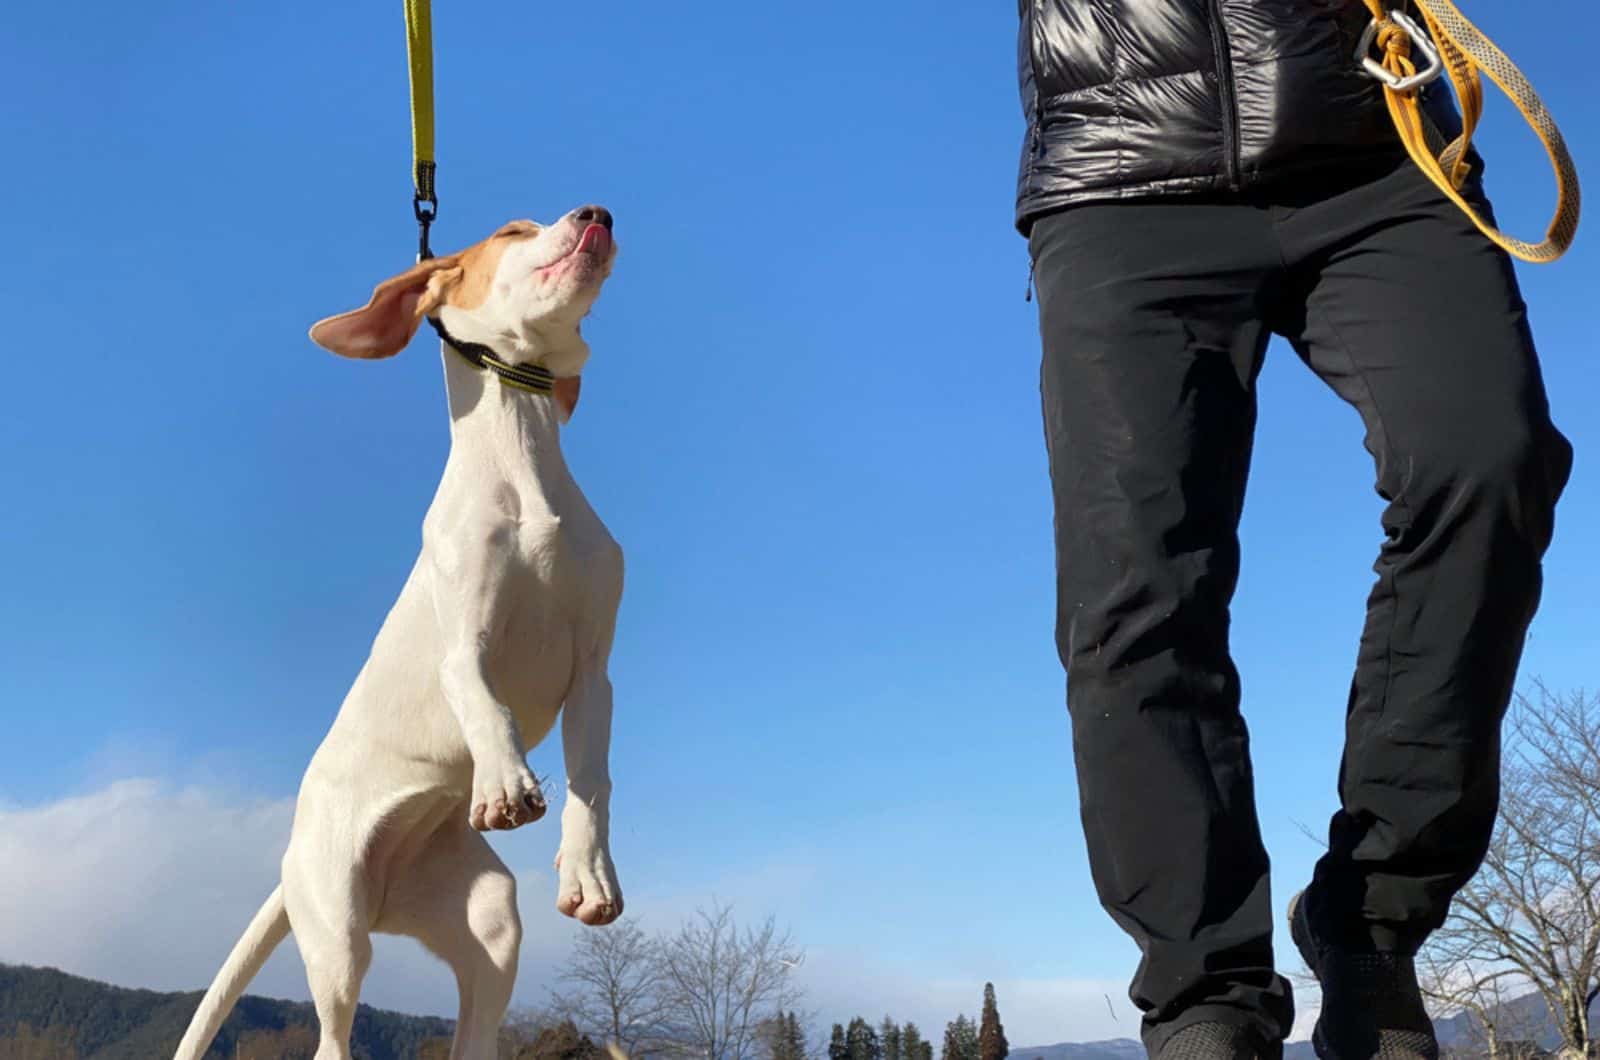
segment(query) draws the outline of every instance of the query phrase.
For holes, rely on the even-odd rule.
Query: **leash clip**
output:
[[[419,262],[433,257],[429,242],[429,228],[438,215],[438,202],[435,189],[435,163],[420,161],[416,164],[413,212],[419,226]]]
[[[1354,56],[1370,76],[1384,84],[1389,90],[1398,93],[1410,92],[1439,78],[1443,72],[1444,66],[1440,53],[1416,22],[1402,11],[1396,10],[1388,13],[1387,21],[1374,17],[1363,33]],[[1423,68],[1408,76],[1391,71],[1370,54],[1373,45],[1382,31],[1397,25],[1406,35],[1414,55],[1420,53],[1424,60]]]
[[[419,225],[418,262],[430,259],[434,256],[431,250],[429,239],[429,227],[437,215],[437,200],[433,198],[425,199],[417,195],[413,202],[414,213]],[[424,210],[424,204],[429,205],[428,209]]]

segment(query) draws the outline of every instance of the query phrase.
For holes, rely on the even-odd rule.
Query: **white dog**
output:
[[[513,878],[479,831],[514,828],[544,815],[543,795],[524,758],[562,715],[568,794],[560,828],[558,910],[589,925],[611,923],[624,907],[608,844],[609,751],[613,699],[607,667],[623,579],[622,553],[581,493],[563,461],[558,432],[576,405],[579,374],[590,352],[578,329],[615,260],[609,212],[590,205],[547,227],[518,220],[461,253],[426,261],[378,286],[367,306],[315,324],[312,340],[346,358],[384,358],[400,351],[425,317],[441,332],[452,443],[438,491],[424,520],[420,556],[303,780],[280,882],[225,961],[177,1048],[177,1060],[199,1060],[246,985],[292,928],[302,955],[321,1028],[317,1060],[347,1060],[359,988],[370,961],[372,931],[413,936],[452,966],[459,984],[460,1007],[451,1060],[491,1060],[514,983],[521,933]]]

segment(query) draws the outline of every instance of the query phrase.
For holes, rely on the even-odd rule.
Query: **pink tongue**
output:
[[[601,253],[609,248],[611,237],[610,232],[604,227],[598,224],[591,224],[584,230],[578,250],[588,252]]]

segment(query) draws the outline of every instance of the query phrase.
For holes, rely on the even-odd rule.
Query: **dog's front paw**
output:
[[[475,766],[468,821],[475,830],[507,830],[536,821],[545,814],[547,806],[540,786],[523,760],[508,757],[506,761],[490,766]]]
[[[564,844],[555,861],[559,876],[557,907],[561,913],[589,925],[610,924],[622,915],[623,900],[614,865],[607,849],[600,843]]]

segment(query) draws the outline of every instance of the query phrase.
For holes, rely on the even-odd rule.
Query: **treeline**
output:
[[[875,1026],[859,1016],[845,1024],[833,1024],[827,1051],[828,1060],[934,1060],[934,1045],[913,1022],[900,1024],[887,1015]],[[976,1024],[963,1013],[946,1025],[938,1060],[1007,1060],[1009,1048],[1000,1017],[993,983],[987,983],[984,988],[980,1021]],[[771,1051],[770,1060],[806,1060],[804,1038],[791,1042],[785,1037],[781,1042],[782,1048]]]
[[[769,918],[753,928],[737,924],[729,907],[719,904],[696,913],[674,933],[655,935],[633,921],[622,921],[601,932],[583,933],[563,969],[547,1009],[517,1012],[517,1022],[527,1027],[552,1027],[564,1020],[596,1042],[616,1042],[634,1060],[693,1057],[697,1060],[966,1060],[1006,1060],[1009,1050],[992,983],[984,985],[980,1018],[976,1023],[963,1013],[946,1025],[941,1042],[930,1037],[913,1022],[900,1023],[888,1015],[875,1024],[860,1016],[833,1025],[826,1043],[809,1041],[801,1007],[805,992],[790,973],[804,961],[804,951]]]

